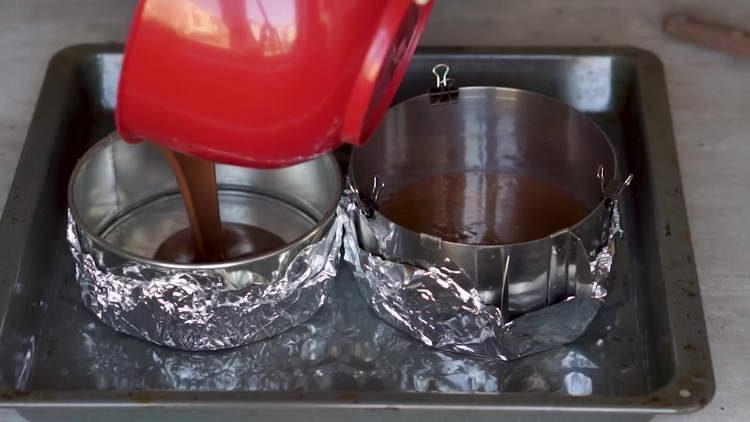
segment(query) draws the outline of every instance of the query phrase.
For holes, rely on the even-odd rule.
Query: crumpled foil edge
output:
[[[378,317],[423,344],[439,350],[507,361],[548,350],[575,341],[586,329],[597,313],[607,293],[605,284],[613,265],[617,240],[622,234],[618,204],[614,200],[605,244],[589,258],[592,289],[585,297],[571,297],[561,302],[507,321],[499,308],[483,304],[472,280],[450,260],[425,269],[387,260],[360,249],[354,218],[361,209],[348,191],[342,198],[331,228],[321,240],[308,246],[294,258],[281,277],[269,283],[262,276],[245,271],[154,272],[153,268],[135,262],[115,268],[100,268],[93,251],[82,250],[76,225],[69,212],[67,237],[74,260],[83,303],[106,324],[117,331],[145,339],[157,344],[190,351],[215,350],[229,348],[271,337],[307,321],[325,302],[336,274],[342,243],[344,248],[344,260],[350,264],[361,294]]]
[[[572,296],[561,302],[507,321],[500,308],[483,304],[472,280],[458,267],[448,260],[427,268],[420,268],[409,264],[391,261],[367,252],[360,248],[355,227],[356,213],[361,212],[361,206],[354,198],[354,194],[349,191],[344,194],[341,207],[347,211],[346,228],[344,238],[344,260],[352,265],[354,276],[366,301],[377,316],[425,345],[444,351],[468,354],[507,361],[552,349],[572,342],[582,335],[599,310],[606,295],[605,280],[609,277],[614,259],[616,241],[622,234],[617,200],[612,202],[611,215],[608,227],[603,228],[607,235],[605,245],[593,253],[589,262],[591,278],[587,281],[592,287],[584,297]]]
[[[75,264],[76,278],[80,286],[82,301],[101,321],[115,330],[165,346],[192,351],[216,350],[229,348],[271,337],[308,320],[325,302],[336,274],[346,217],[339,209],[330,228],[321,240],[307,246],[293,259],[278,279],[267,281],[263,276],[244,270],[230,272],[225,270],[179,271],[156,270],[151,266],[135,262],[113,268],[101,268],[96,258],[97,250],[85,250],[80,242],[78,228],[70,212],[68,213],[67,238]]]

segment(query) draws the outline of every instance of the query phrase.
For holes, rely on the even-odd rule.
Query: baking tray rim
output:
[[[53,407],[141,407],[145,406],[289,409],[296,408],[426,409],[597,412],[664,414],[696,411],[708,404],[716,390],[697,275],[695,267],[666,88],[663,65],[658,56],[648,50],[627,46],[590,47],[570,46],[524,46],[520,47],[420,47],[416,54],[420,56],[459,56],[467,58],[491,58],[500,54],[505,59],[561,59],[575,57],[615,56],[633,62],[641,108],[645,108],[643,125],[651,155],[658,152],[660,166],[651,166],[651,183],[654,189],[656,227],[664,227],[668,207],[672,232],[682,229],[688,240],[659,236],[661,269],[665,284],[667,312],[672,329],[675,368],[671,381],[648,394],[629,396],[566,396],[549,393],[434,393],[361,391],[313,392],[198,391],[149,390],[0,391],[0,408]],[[29,207],[12,205],[18,201],[34,201],[21,194],[27,188],[19,176],[34,158],[35,139],[56,128],[43,125],[48,117],[42,111],[59,92],[52,88],[59,83],[68,83],[91,55],[122,53],[123,45],[118,43],[73,45],[60,50],[50,61],[0,223],[0,239],[7,233],[27,233],[32,221],[14,214]],[[4,326],[13,280],[0,277],[0,329]],[[691,290],[686,289],[664,261],[681,260],[681,267],[694,282]],[[0,242],[0,256],[15,258],[19,266],[24,245]],[[685,321],[684,308],[689,308],[693,315]],[[693,346],[689,349],[677,346],[686,342]]]

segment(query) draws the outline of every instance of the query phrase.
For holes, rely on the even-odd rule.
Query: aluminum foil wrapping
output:
[[[224,349],[274,336],[306,321],[326,302],[332,281],[336,275],[340,247],[343,242],[345,260],[352,265],[354,278],[363,298],[378,317],[425,345],[441,350],[503,360],[511,360],[557,347],[572,342],[584,332],[599,309],[606,292],[603,284],[611,269],[616,241],[621,232],[616,202],[613,206],[606,245],[590,257],[591,280],[586,281],[594,287],[586,297],[571,297],[562,302],[508,321],[502,309],[483,304],[472,280],[450,260],[426,269],[387,260],[366,252],[359,247],[354,224],[355,213],[360,212],[350,193],[342,198],[334,223],[322,240],[304,249],[291,263],[284,274],[270,283],[258,275],[245,272],[154,272],[153,268],[134,263],[115,268],[100,268],[93,253],[81,249],[75,224],[70,216],[67,235],[76,265],[76,274],[84,304],[106,324],[116,330],[163,345],[191,351]]]
[[[450,280],[444,287],[433,283],[429,290],[440,294],[453,305],[469,302],[461,311],[462,318],[423,309],[407,314],[402,322],[378,309],[390,307],[388,298],[364,294],[371,286],[400,294],[399,282],[417,286],[410,280],[363,279],[362,275],[352,276],[369,256],[357,247],[348,215],[339,214],[333,230],[339,237],[344,227],[345,254],[354,265],[342,263],[323,306],[308,320],[276,336],[228,350],[198,353],[169,348],[121,335],[98,321],[81,302],[78,283],[65,282],[50,311],[47,339],[39,346],[31,385],[43,390],[82,389],[285,391],[500,392],[552,392],[563,395],[622,394],[623,385],[629,385],[633,392],[647,387],[637,383],[647,379],[642,342],[622,342],[635,336],[630,285],[624,282],[622,274],[607,281],[610,288],[606,303],[594,298],[577,298],[503,324],[497,310],[477,303],[470,286],[460,287],[467,279]],[[425,331],[425,338],[443,339],[444,345],[425,346],[408,327],[417,318],[431,317],[432,328],[423,322],[414,326]],[[476,323],[478,314],[486,316],[487,336],[483,344],[472,343],[471,325]],[[546,348],[550,350],[507,362],[479,354],[502,351],[510,358]],[[602,308],[579,341],[559,347],[585,328],[589,316],[601,304]],[[399,271],[420,271],[425,282],[446,281],[424,269],[404,268]],[[609,271],[612,261],[600,254],[600,269]],[[403,278],[394,263],[381,270]],[[467,292],[466,302],[450,297],[461,290]],[[463,332],[449,332],[460,323],[465,324]],[[416,299],[407,295],[399,300],[404,304]],[[610,230],[612,247],[618,230]],[[440,326],[441,321],[456,322]]]
[[[342,263],[326,303],[311,319],[274,337],[228,350],[197,353],[163,347],[115,332],[97,320],[80,301],[80,290],[75,282],[65,282],[51,307],[44,341],[38,344],[31,385],[40,390],[86,389],[91,390],[289,391],[296,396],[305,392],[367,392],[380,391],[403,392],[552,392],[563,395],[613,395],[643,391],[648,375],[643,342],[626,340],[637,337],[629,284],[620,276],[609,280],[610,292],[596,318],[578,341],[544,352],[507,362],[470,355],[444,352],[426,346],[376,316],[369,308],[352,276],[350,264]]]
[[[351,194],[346,194],[342,205],[347,211],[346,229],[344,238],[345,260],[353,265],[355,278],[359,283],[362,294],[376,314],[390,324],[426,345],[449,352],[466,353],[483,357],[510,360],[551,349],[574,341],[584,332],[598,311],[606,294],[603,283],[610,273],[616,240],[621,233],[617,202],[613,202],[609,226],[604,228],[607,235],[604,247],[592,253],[590,263],[591,279],[584,282],[594,288],[583,290],[587,295],[579,297],[572,296],[561,302],[508,321],[502,309],[483,304],[472,280],[452,262],[446,261],[427,268],[420,268],[407,264],[384,259],[361,249],[357,240],[354,220],[360,208]],[[377,233],[388,237],[389,233]]]
[[[113,268],[101,268],[96,258],[97,251],[82,250],[76,225],[70,213],[68,217],[67,237],[76,267],[76,277],[80,286],[83,303],[102,321],[115,330],[165,346],[192,351],[225,349],[274,336],[309,319],[325,302],[336,274],[346,216],[339,211],[330,229],[321,240],[304,248],[274,281],[248,271],[163,271],[135,262]]]

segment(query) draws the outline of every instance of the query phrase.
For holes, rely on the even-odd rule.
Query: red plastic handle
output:
[[[433,4],[432,0],[419,2],[412,0],[398,0],[390,3],[382,16],[378,31],[365,58],[359,75],[353,87],[342,128],[342,138],[346,143],[361,144],[367,140],[387,110],[406,71],[425,25]]]

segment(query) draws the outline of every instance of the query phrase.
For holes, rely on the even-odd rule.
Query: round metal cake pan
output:
[[[477,284],[477,288],[485,302],[499,305],[506,301],[511,314],[520,314],[558,302],[585,288],[581,271],[588,271],[588,255],[599,247],[606,238],[611,204],[607,193],[617,187],[619,170],[614,148],[604,132],[588,117],[558,100],[528,91],[494,87],[467,87],[458,89],[458,96],[449,101],[436,104],[430,93],[415,97],[393,107],[372,139],[361,148],[355,148],[351,158],[350,175],[353,186],[366,206],[372,206],[372,212],[359,214],[358,229],[361,246],[368,251],[390,259],[434,266],[448,258],[462,268]],[[540,238],[520,243],[485,245],[459,243],[401,226],[378,210],[378,200],[403,186],[431,175],[469,170],[498,171],[531,176],[567,191],[591,211],[584,219],[569,227]]]

